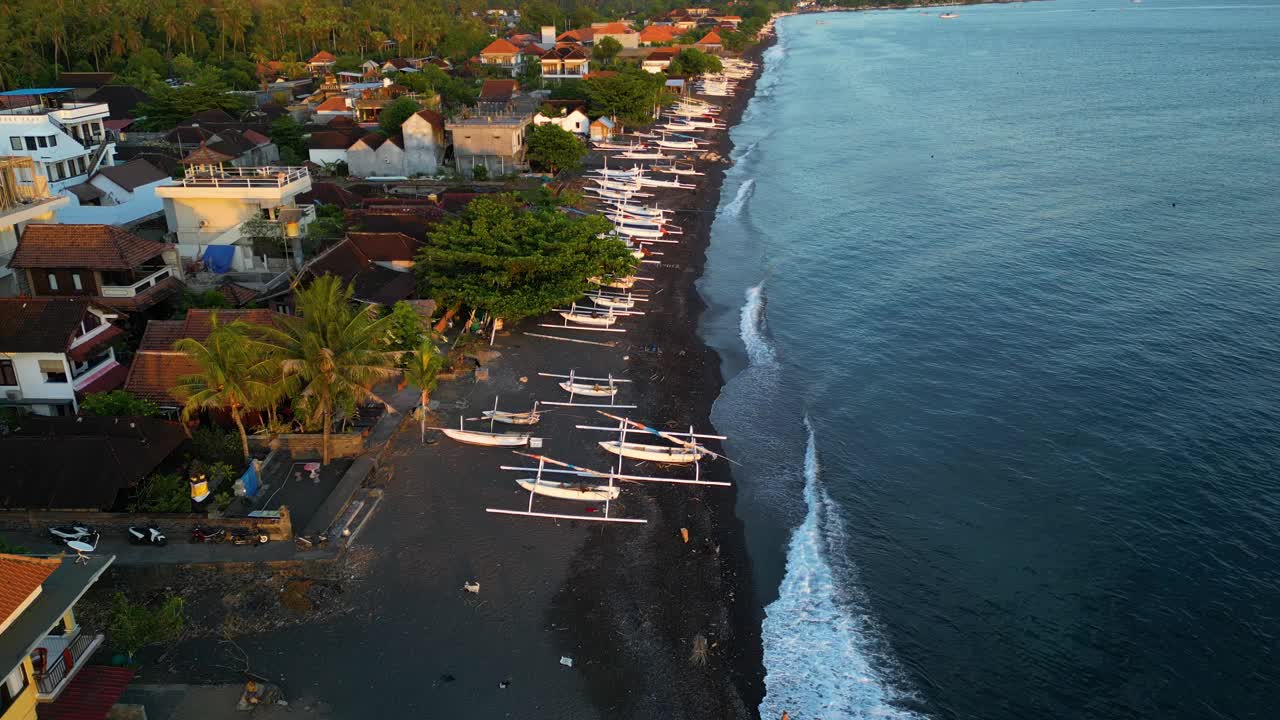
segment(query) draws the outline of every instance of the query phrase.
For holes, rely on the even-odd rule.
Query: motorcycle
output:
[[[230,540],[233,545],[261,545],[266,544],[269,540],[268,535],[259,531],[255,528],[252,532],[247,530],[241,529],[234,530],[230,536]]]
[[[127,528],[128,537],[131,543],[137,545],[144,545],[163,546],[167,544],[167,538],[159,528],[153,525],[140,526],[132,525]]]
[[[206,528],[197,526],[192,529],[190,542],[195,543],[222,543],[226,538],[226,533],[225,529],[219,528]]]
[[[86,524],[77,523],[69,526],[53,526],[48,528],[49,537],[55,542],[65,544],[72,541],[78,541],[96,545],[97,530]]]

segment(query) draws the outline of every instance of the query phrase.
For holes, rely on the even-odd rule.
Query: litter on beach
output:
[[[560,664],[564,666],[572,668],[574,664],[573,659],[567,656],[562,656],[560,659]]]
[[[480,593],[480,583],[472,581],[470,582],[465,582],[463,586],[464,591],[476,594]]]

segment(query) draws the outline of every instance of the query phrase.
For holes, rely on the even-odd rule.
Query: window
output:
[[[72,281],[73,285],[76,290],[83,290],[82,282],[81,277],[79,273],[72,273]]]
[[[37,141],[38,147],[43,148],[48,147],[48,140],[46,136],[38,136]]]
[[[7,386],[15,386],[19,384],[17,380],[14,365],[12,360],[0,360],[0,385]]]
[[[57,147],[57,135],[54,136],[48,136],[47,140],[49,147]]]
[[[57,277],[54,273],[48,273],[47,276],[50,290],[55,291],[59,289]]]
[[[6,712],[29,684],[24,665],[18,664],[4,679],[0,686],[0,714]]]
[[[66,383],[67,379],[66,368],[62,360],[39,360],[39,367],[46,383]]]
[[[23,150],[22,137],[11,137],[10,139],[11,149],[16,150]]]
[[[25,136],[24,139],[27,150],[33,151],[37,149],[37,145],[36,138],[31,136]]]

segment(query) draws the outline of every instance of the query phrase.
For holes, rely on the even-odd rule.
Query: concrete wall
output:
[[[229,531],[237,529],[252,530],[256,528],[274,541],[293,540],[292,518],[286,505],[279,509],[281,515],[279,519],[239,517],[209,518],[204,515],[175,513],[118,513],[71,511],[0,511],[0,529],[45,532],[50,526],[70,524],[74,522],[87,523],[101,532],[122,536],[129,525],[155,524],[164,531],[170,543],[184,541],[195,526],[223,528]]]
[[[71,369],[67,363],[65,355],[57,353],[5,353],[0,349],[4,357],[13,361],[15,371],[24,400],[43,399],[74,402],[74,390]],[[40,360],[50,360],[62,363],[68,378],[65,383],[46,383],[39,367]],[[48,410],[42,409],[42,405],[31,408],[38,414],[48,414]],[[13,390],[13,386],[0,387],[0,398],[5,390]]]
[[[350,175],[358,177],[368,177],[383,174],[378,168],[377,152],[361,144],[347,151],[347,161]]]
[[[177,234],[178,243],[191,244],[212,244],[212,239],[221,234],[238,226],[245,221],[258,215],[260,211],[260,203],[234,198],[163,198],[163,205],[168,229]]]
[[[420,116],[415,114],[408,119],[401,128],[405,146],[405,175],[425,174],[434,176],[439,170],[439,163],[444,151],[444,131],[442,127],[438,128]]]
[[[309,158],[311,162],[321,165],[328,163],[341,162],[347,162],[347,149],[309,149]]]
[[[294,458],[317,459],[322,457],[323,435],[318,433],[284,434],[270,439],[260,436],[249,436],[250,449],[280,449],[288,451]],[[365,436],[361,433],[333,433],[330,437],[331,457],[355,457],[363,453],[365,446]]]

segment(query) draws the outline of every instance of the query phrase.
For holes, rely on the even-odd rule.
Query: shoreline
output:
[[[765,691],[762,638],[763,606],[755,595],[743,523],[736,515],[736,488],[692,491],[665,487],[653,488],[645,505],[649,525],[634,536],[615,535],[606,543],[588,544],[581,552],[553,610],[554,625],[574,627],[578,648],[604,637],[628,636],[628,623],[641,624],[659,635],[659,642],[642,642],[618,648],[606,660],[586,666],[587,687],[596,708],[636,718],[756,717]],[[705,303],[696,287],[704,267],[733,143],[730,133],[744,115],[763,70],[763,53],[777,41],[772,33],[742,53],[743,59],[757,63],[756,73],[740,83],[734,98],[709,98],[721,106],[726,129],[717,135],[710,150],[720,159],[708,162],[698,190],[684,194],[670,191],[657,192],[656,203],[675,210],[685,234],[680,245],[663,247],[662,268],[648,288],[655,298],[666,296],[660,307],[647,306],[642,327],[631,330],[662,351],[658,354],[632,351],[626,368],[638,391],[636,417],[691,424],[714,433],[710,412],[723,387],[719,356],[698,333]],[[705,669],[690,663],[693,636],[703,634],[712,650]],[[704,479],[733,480],[725,463],[712,463],[703,470]],[[651,691],[637,698],[635,678],[644,678]],[[678,539],[682,527],[691,533],[687,546]]]

